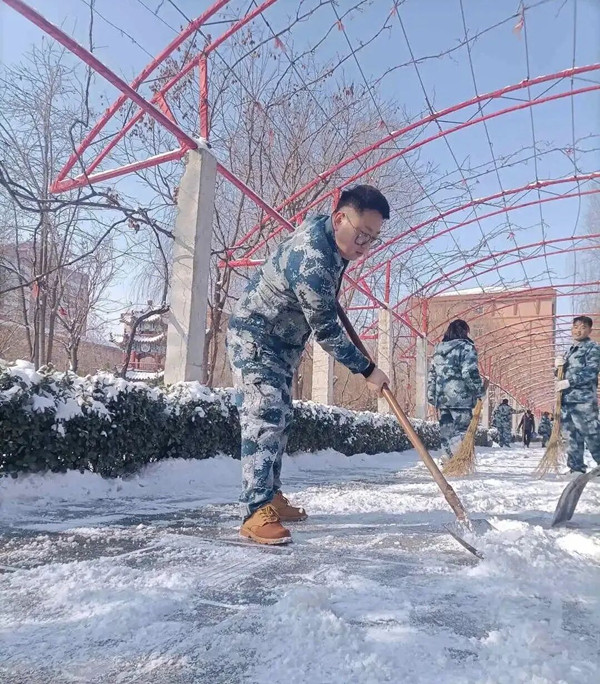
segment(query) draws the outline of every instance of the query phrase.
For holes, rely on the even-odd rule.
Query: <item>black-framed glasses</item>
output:
[[[372,248],[379,246],[383,243],[380,237],[373,237],[373,236],[359,229],[354,225],[352,221],[346,213],[344,213],[345,218],[346,218],[354,230],[356,234],[355,240],[355,244],[359,246],[364,246],[368,245]]]

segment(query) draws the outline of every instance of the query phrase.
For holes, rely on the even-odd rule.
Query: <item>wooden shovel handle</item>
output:
[[[388,386],[384,385],[382,393],[413,446],[429,471],[457,518],[462,522],[468,525],[469,521],[466,511],[454,490],[445,478],[411,424],[408,418],[401,408]],[[351,340],[367,358],[371,359],[370,355],[351,323],[342,307],[338,301],[337,306],[338,315]]]

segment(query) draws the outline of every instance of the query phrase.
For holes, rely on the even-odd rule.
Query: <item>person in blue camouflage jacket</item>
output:
[[[567,445],[567,464],[571,472],[586,473],[586,466],[584,462],[584,448],[586,444],[595,461],[600,465],[600,427],[598,417],[598,374],[600,370],[600,346],[590,339],[593,322],[588,316],[579,316],[574,319],[572,328],[573,344],[565,357],[558,356],[555,361],[555,368],[563,367],[563,379],[556,382],[556,391],[561,393],[561,429]]]
[[[506,398],[496,408],[493,415],[492,422],[493,426],[498,430],[498,442],[501,447],[510,447],[512,439],[512,416],[517,413],[509,404]]]
[[[227,337],[228,354],[235,384],[241,425],[242,493],[240,497],[244,520],[239,534],[261,543],[277,544],[291,542],[290,532],[280,523],[306,519],[304,509],[292,506],[281,491],[281,462],[289,431],[292,410],[291,383],[306,343],[311,333],[318,344],[352,372],[364,375],[369,389],[380,394],[384,384],[389,384],[389,378],[351,342],[340,322],[336,312],[337,296],[343,274],[348,263],[364,256],[376,244],[384,220],[389,219],[389,204],[383,195],[374,187],[361,185],[342,192],[332,215],[319,215],[305,221],[267,260],[241,297],[229,322]]]
[[[552,424],[549,412],[543,412],[539,424],[538,429],[538,433],[542,439],[542,447],[544,448],[551,434],[552,430]]]
[[[483,383],[479,372],[477,354],[473,341],[468,337],[470,330],[468,325],[465,321],[458,319],[450,323],[441,343],[436,346],[431,362],[428,377],[428,402],[438,410],[441,442],[447,458],[451,458],[456,449],[464,437],[472,417],[472,410],[478,398],[482,397],[484,393]]]

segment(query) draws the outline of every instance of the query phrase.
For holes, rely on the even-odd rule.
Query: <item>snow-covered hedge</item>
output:
[[[230,390],[211,390],[197,383],[181,383],[167,388],[151,387],[141,382],[132,382],[104,373],[84,378],[50,369],[35,371],[31,364],[20,361],[13,365],[0,364],[0,474],[16,476],[18,472],[89,470],[111,477],[133,472],[144,464],[166,458],[208,458],[220,452],[239,458],[240,429],[238,417]],[[288,444],[288,451],[313,451],[331,447],[345,454],[401,451],[411,446],[394,417],[318,405],[311,402],[294,402],[294,421]],[[438,424],[414,420],[415,428],[428,448],[439,449]],[[487,432],[479,430],[478,443],[487,444]]]

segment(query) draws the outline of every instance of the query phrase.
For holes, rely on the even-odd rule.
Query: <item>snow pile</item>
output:
[[[206,402],[219,404],[226,411],[226,402],[229,396],[229,391],[213,391],[197,382],[185,382],[177,383],[165,389],[150,386],[140,381],[147,378],[123,379],[111,373],[103,372],[82,377],[68,371],[61,372],[51,369],[36,371],[32,363],[18,359],[14,365],[0,365],[0,372],[5,378],[4,385],[9,378],[15,381],[8,389],[0,391],[0,404],[13,401],[22,395],[26,395],[25,411],[55,411],[57,422],[63,422],[84,414],[83,407],[93,413],[110,418],[102,402],[110,401],[130,392],[142,392],[150,399],[164,398],[167,411],[176,411],[181,403],[200,400]],[[157,374],[144,374],[149,377],[157,377]],[[69,407],[66,411],[64,405]]]

